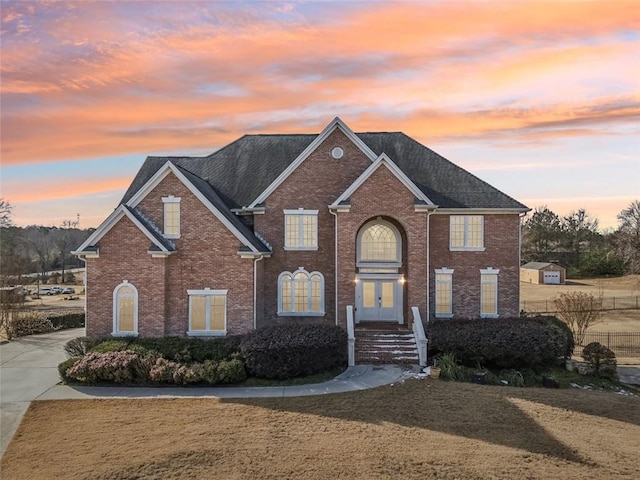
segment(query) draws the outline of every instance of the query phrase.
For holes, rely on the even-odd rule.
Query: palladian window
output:
[[[392,269],[397,269],[401,264],[401,238],[399,232],[391,223],[381,220],[377,220],[365,226],[361,229],[358,235],[357,245],[358,251],[358,266],[366,268],[369,267],[386,267]]]
[[[305,316],[324,315],[324,279],[321,273],[317,272],[308,272],[301,267],[293,273],[289,272],[284,272],[280,274],[278,281],[278,314],[286,316],[292,315]]]

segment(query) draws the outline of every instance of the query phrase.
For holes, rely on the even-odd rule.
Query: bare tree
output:
[[[640,273],[640,200],[634,200],[627,208],[622,210],[618,215],[619,226],[614,235],[614,245],[617,252],[622,258],[626,265],[628,273]]]
[[[599,237],[598,228],[598,220],[587,213],[585,209],[580,209],[577,211],[573,211],[562,219],[563,240],[566,247],[574,253],[577,266],[580,266],[580,258],[581,254],[588,245]]]
[[[601,316],[602,298],[583,292],[565,292],[553,299],[553,303],[560,319],[567,323],[573,334],[576,345],[584,345],[585,334],[588,328],[598,322]]]
[[[13,206],[7,201],[3,198],[0,198],[0,227],[9,227],[13,225],[12,216],[12,212]]]

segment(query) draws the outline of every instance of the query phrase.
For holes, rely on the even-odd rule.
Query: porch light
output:
[[[400,284],[405,284],[406,282],[406,280],[404,276],[401,276],[398,281],[399,281]]]

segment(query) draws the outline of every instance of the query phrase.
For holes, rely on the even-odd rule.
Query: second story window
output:
[[[484,250],[484,217],[481,215],[452,215],[450,218],[450,250]]]
[[[296,210],[284,210],[284,216],[285,220],[284,231],[285,240],[284,247],[287,250],[317,250],[318,246],[318,210],[305,210],[301,208]]]
[[[162,198],[164,215],[163,216],[163,227],[164,225],[163,233],[166,238],[180,238],[180,197],[169,196]]]

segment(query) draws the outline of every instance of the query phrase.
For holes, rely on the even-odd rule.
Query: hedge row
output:
[[[246,367],[250,375],[260,378],[275,379],[286,379],[298,376],[304,376],[327,371],[347,364],[347,337],[345,331],[336,326],[316,325],[300,325],[292,326],[282,325],[259,330],[244,337],[240,344],[240,353],[244,359]]]
[[[66,313],[60,314],[32,311],[23,311],[21,312],[15,312],[7,327],[7,332],[10,338],[18,337],[36,334],[46,333],[58,330],[73,328],[81,328],[85,326],[85,313]]]
[[[170,337],[153,339],[127,338],[92,341],[84,337],[74,339],[65,344],[65,351],[71,358],[59,366],[61,378],[90,383],[109,382],[151,382],[184,384],[189,383],[229,383],[244,380],[246,373],[257,378],[284,379],[314,374],[345,366],[347,362],[347,334],[336,326],[314,325],[290,325],[266,328],[246,335],[206,339],[196,338]]]
[[[161,357],[155,358],[141,355],[131,350],[98,353],[93,351],[82,357],[72,357],[58,366],[61,377],[65,380],[73,380],[93,384],[104,382],[117,383],[121,384],[142,383],[176,384],[181,385],[200,383],[211,385],[229,383],[236,383],[245,379],[246,375],[242,362],[238,359],[216,362],[209,360],[202,363],[193,363],[188,365],[168,360]]]
[[[427,328],[430,356],[452,352],[462,364],[469,366],[481,365],[492,368],[505,369],[537,368],[557,364],[560,360],[571,356],[574,346],[573,336],[567,325],[553,316],[544,317],[485,319],[438,319],[430,322]]]

